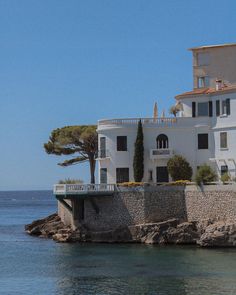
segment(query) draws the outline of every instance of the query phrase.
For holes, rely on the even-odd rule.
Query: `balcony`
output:
[[[141,120],[142,124],[145,125],[167,126],[171,126],[177,122],[177,118],[172,118],[174,117],[170,118],[123,118],[117,119],[99,120],[98,122],[98,126],[105,125],[137,125],[140,120]]]
[[[110,154],[109,150],[103,149],[102,149],[98,151],[97,158],[95,159],[99,160],[108,159],[110,158]]]
[[[116,185],[114,184],[55,184],[54,187],[53,191],[54,195],[59,196],[57,197],[61,196],[66,199],[66,196],[86,196],[93,195],[91,196],[104,195],[113,195],[116,189]]]
[[[151,149],[150,152],[150,158],[151,160],[162,159],[169,158],[173,156],[173,154],[174,154],[172,149],[166,148],[162,148],[164,149]]]

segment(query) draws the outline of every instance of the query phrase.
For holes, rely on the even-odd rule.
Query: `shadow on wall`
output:
[[[138,191],[129,190],[119,191],[112,196],[104,196],[94,197],[94,201],[96,202],[99,212],[97,213],[89,200],[85,200],[84,205],[84,219],[83,223],[91,230],[110,230],[116,228],[120,226],[126,226],[143,223],[145,222],[144,205],[144,193],[143,189]]]
[[[187,221],[187,213],[185,197],[185,186],[172,186],[174,187],[168,186],[161,186],[159,187],[147,187],[145,190],[145,202],[144,206],[145,214],[145,222],[147,223],[158,222],[167,220],[171,218],[177,218],[183,221]]]

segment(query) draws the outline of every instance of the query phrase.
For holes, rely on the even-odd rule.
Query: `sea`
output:
[[[133,244],[102,244],[84,243],[69,244],[57,243],[48,239],[29,236],[24,232],[24,225],[50,214],[56,212],[56,202],[51,191],[9,191],[0,193],[0,295],[59,295],[96,294],[107,295],[120,294],[197,295],[236,295],[236,249],[219,248],[215,249],[203,249],[191,246],[164,246]]]

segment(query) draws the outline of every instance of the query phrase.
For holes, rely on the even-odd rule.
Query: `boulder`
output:
[[[207,226],[204,233],[201,236],[197,244],[203,247],[231,247],[236,246],[236,224],[231,222],[224,221],[220,221]]]
[[[191,222],[186,222],[179,224],[176,228],[172,227],[169,228],[166,233],[166,243],[171,244],[196,244],[198,237],[199,239],[199,234],[195,223]]]
[[[25,226],[25,229],[28,234],[43,237],[51,237],[55,235],[56,234],[63,234],[59,232],[61,231],[59,230],[64,230],[70,232],[71,232],[71,228],[64,225],[61,220],[59,216],[55,213],[45,218],[37,220]]]

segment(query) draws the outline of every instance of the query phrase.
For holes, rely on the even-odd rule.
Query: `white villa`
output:
[[[175,97],[177,104],[182,105],[177,117],[165,117],[141,118],[144,135],[144,182],[168,182],[170,178],[167,171],[167,162],[169,158],[176,154],[184,156],[190,164],[194,173],[200,165],[206,163],[212,166],[217,172],[219,176],[227,171],[234,179],[236,175],[236,44],[219,45],[190,48],[193,54],[193,78],[194,86],[192,91],[180,94]],[[134,145],[136,139],[138,122],[140,118],[125,118],[121,119],[107,119],[98,121],[99,147],[98,159],[99,173],[99,183],[116,183],[133,181],[133,167]]]

